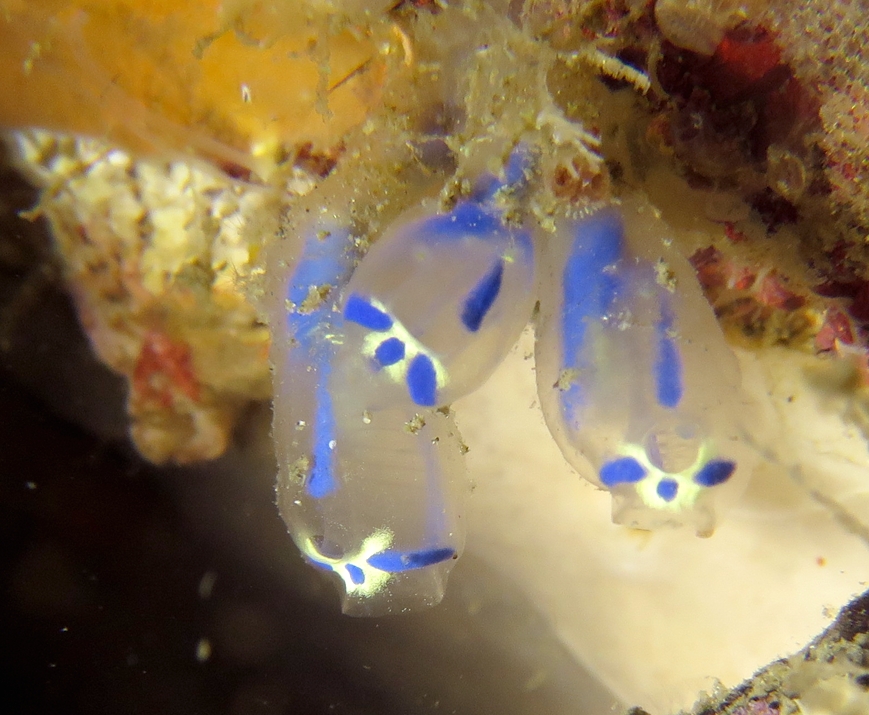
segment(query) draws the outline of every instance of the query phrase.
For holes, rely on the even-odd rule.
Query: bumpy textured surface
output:
[[[794,0],[785,0],[772,4],[765,14],[773,28],[782,34],[782,53],[803,83],[817,88],[821,104],[820,115],[823,125],[823,135],[819,142],[825,152],[826,172],[841,210],[858,218],[864,233],[869,224],[869,136],[867,129],[869,117],[869,70],[865,54],[869,33],[865,20],[869,5],[863,0],[837,0],[822,12],[814,5]]]
[[[249,273],[260,235],[277,229],[273,190],[244,188],[215,170],[170,162],[135,160],[127,153],[87,139],[60,139],[42,132],[17,135],[17,148],[33,181],[47,187],[32,214],[45,216],[51,225],[63,272],[94,350],[105,363],[129,380],[128,408],[131,436],[138,450],[152,462],[187,462],[217,457],[227,448],[237,416],[251,399],[266,399],[269,394],[268,356],[269,334],[243,292],[242,280]]]
[[[750,680],[723,695],[701,699],[691,711],[691,715],[861,715],[869,710],[869,592],[847,604],[840,612],[834,623],[803,650],[763,669]],[[636,715],[641,715],[642,710],[635,710]]]

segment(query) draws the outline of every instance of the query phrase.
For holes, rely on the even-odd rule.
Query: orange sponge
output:
[[[380,48],[390,44],[390,25],[382,14],[366,13],[354,21],[328,13],[323,4],[294,0],[41,0],[0,0],[0,81],[5,99],[0,103],[0,125],[38,127],[101,137],[140,153],[190,153],[224,163],[256,168],[260,161],[278,161],[297,146],[310,145],[320,152],[335,146],[348,129],[361,122],[378,99],[386,68]]]

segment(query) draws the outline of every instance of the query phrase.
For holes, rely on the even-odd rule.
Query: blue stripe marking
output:
[[[287,290],[287,300],[295,306],[301,306],[306,300],[311,289],[326,286],[340,286],[347,280],[352,272],[355,255],[348,231],[342,229],[330,232],[321,239],[318,235],[310,236],[306,241],[303,253],[296,266]],[[291,335],[309,353],[317,351],[322,347],[322,341],[318,339],[319,329],[337,317],[332,314],[331,305],[325,300],[311,312],[300,313],[296,310],[290,311],[287,317],[287,325]]]
[[[418,227],[417,236],[425,242],[433,243],[449,240],[460,240],[469,236],[484,240],[497,235],[504,229],[499,216],[476,203],[471,201],[461,201],[449,213],[432,217],[421,222]]]
[[[513,246],[517,249],[516,258],[518,262],[526,263],[533,267],[534,258],[533,243],[530,232],[526,231],[522,231],[513,234],[514,242]]]
[[[287,316],[288,331],[298,343],[298,349],[304,353],[303,360],[317,372],[317,386],[314,393],[315,407],[312,441],[312,466],[305,484],[306,492],[315,499],[321,499],[334,492],[338,485],[334,475],[334,451],[328,446],[336,437],[337,428],[329,386],[329,376],[335,351],[334,344],[322,338],[326,334],[335,332],[340,328],[341,316],[333,311],[329,301],[323,301],[309,312],[301,313],[293,309]],[[298,307],[306,300],[312,287],[339,286],[347,280],[352,272],[354,260],[349,234],[345,229],[326,233],[322,238],[319,234],[309,237],[288,286],[287,299]]]
[[[497,177],[491,174],[485,174],[477,179],[467,200],[479,204],[484,204],[491,201],[495,195],[504,185],[502,181]]]
[[[329,361],[319,365],[319,380],[315,392],[316,405],[313,432],[312,458],[313,462],[305,488],[313,499],[322,499],[335,492],[338,486],[335,476],[335,450],[330,446],[336,438],[336,425],[328,379],[331,368]]]
[[[367,563],[377,569],[391,573],[395,573],[427,567],[454,558],[456,551],[451,548],[434,548],[420,551],[403,551],[387,550],[374,555],[368,558]]]
[[[376,331],[385,331],[390,329],[393,324],[392,318],[386,313],[373,306],[369,301],[355,294],[349,296],[344,309],[344,318],[371,330]]]
[[[498,191],[505,188],[516,191],[523,189],[527,182],[529,170],[533,168],[536,156],[527,143],[520,142],[513,148],[504,168],[503,175],[503,180],[490,174],[486,174],[477,180],[471,195],[471,199],[478,203],[490,202]]]
[[[375,358],[380,365],[386,367],[394,364],[405,358],[405,343],[397,337],[392,337],[380,343],[375,350]]]
[[[437,389],[436,374],[432,360],[427,355],[418,354],[411,363],[407,375],[407,383],[411,398],[415,404],[422,406],[436,406],[436,395]]]
[[[471,332],[477,332],[483,320],[496,300],[502,285],[504,266],[503,260],[499,259],[470,292],[465,299],[461,314],[461,319],[466,328]]]
[[[578,223],[575,228],[575,238],[563,272],[563,298],[562,315],[563,367],[576,367],[577,357],[584,345],[586,327],[589,320],[598,320],[608,312],[619,293],[620,283],[612,273],[612,268],[621,257],[624,239],[623,225],[620,216],[613,210],[604,210]]]
[[[735,470],[736,466],[735,462],[724,460],[711,460],[704,465],[701,469],[694,477],[694,482],[700,485],[708,487],[715,486],[727,481],[731,476]]]
[[[606,463],[600,469],[600,478],[602,483],[607,487],[612,487],[622,483],[636,483],[645,477],[647,473],[644,467],[633,457],[622,457]]]
[[[660,480],[657,485],[656,489],[658,496],[668,503],[677,497],[679,486],[678,482],[672,479],[666,478]]]
[[[682,376],[683,369],[680,351],[675,341],[669,334],[672,330],[673,316],[668,306],[663,306],[661,318],[656,328],[658,342],[656,358],[654,368],[657,391],[657,401],[661,406],[672,409],[679,405],[684,391]]]
[[[613,272],[623,252],[624,232],[621,218],[615,210],[603,210],[574,225],[575,236],[562,273],[562,294],[561,325],[562,349],[561,361],[563,370],[587,367],[584,352],[588,324],[599,320],[609,312],[621,291],[621,279]],[[568,423],[574,424],[577,408],[583,401],[580,385],[575,382],[560,395],[562,415]]]
[[[357,566],[348,563],[345,567],[350,577],[353,584],[358,585],[364,584],[365,580],[365,576],[363,570]]]

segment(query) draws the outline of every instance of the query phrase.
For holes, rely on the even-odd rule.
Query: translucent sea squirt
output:
[[[345,320],[337,302],[339,288],[348,278],[358,257],[348,229],[316,222],[303,235],[303,249],[285,283],[286,307],[282,329],[274,331],[273,360],[275,366],[274,433],[279,469],[277,488],[279,509],[298,546],[310,564],[335,573],[342,580],[344,612],[361,615],[373,615],[437,603],[442,597],[448,572],[463,546],[462,503],[467,488],[459,438],[451,415],[404,406],[370,412],[363,397],[343,382],[334,365],[343,361]]]
[[[568,461],[584,476],[613,494],[613,521],[641,529],[686,525],[702,536],[713,533],[717,509],[739,497],[758,458],[746,438],[753,408],[742,392],[739,368],[688,261],[678,251],[666,224],[643,201],[631,200],[608,206],[583,217],[559,220],[555,236],[546,237],[539,284],[540,307],[536,351],[538,390],[547,425]]]
[[[427,204],[397,218],[362,257],[347,202],[334,211],[325,191],[315,216],[293,226],[289,252],[276,250],[270,271],[286,276],[276,283],[273,311],[274,435],[279,466],[277,491],[279,508],[297,545],[311,564],[340,576],[346,613],[373,615],[435,604],[441,599],[449,570],[464,545],[462,513],[467,486],[462,445],[447,404],[477,388],[501,362],[529,318],[534,285],[533,253],[529,231],[507,223],[494,198],[524,177],[509,167],[503,180],[487,176],[476,192],[445,212]]]

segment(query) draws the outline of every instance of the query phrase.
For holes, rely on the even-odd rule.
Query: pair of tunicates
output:
[[[273,320],[274,435],[279,466],[277,503],[294,539],[309,563],[339,576],[345,612],[359,614],[394,612],[437,603],[442,598],[448,573],[464,546],[463,505],[467,490],[462,444],[448,405],[482,385],[513,346],[538,303],[536,360],[539,398],[547,424],[564,455],[582,476],[613,493],[613,521],[638,529],[686,526],[705,536],[713,531],[717,509],[739,491],[750,470],[741,466],[739,371],[689,263],[672,244],[667,227],[644,201],[634,197],[554,218],[555,229],[543,232],[521,208],[527,204],[532,158],[517,148],[499,177],[481,177],[473,191],[448,210],[423,205],[396,219],[362,256],[349,221],[332,211],[313,218],[298,231],[299,250],[282,283],[282,308]]]

